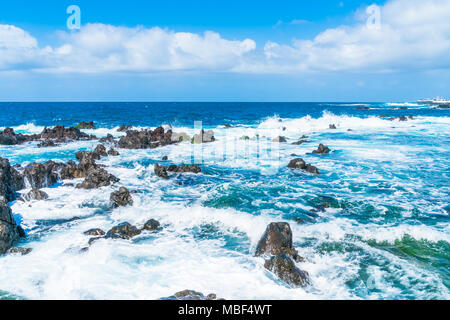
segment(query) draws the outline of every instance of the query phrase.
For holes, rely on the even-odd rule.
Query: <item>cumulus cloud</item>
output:
[[[383,71],[393,71],[413,69],[450,68],[450,0],[394,0],[381,7],[381,28],[368,28],[365,21],[361,21],[353,26],[342,26],[324,31],[311,40],[303,40],[295,39],[292,44],[288,45],[271,42],[267,42],[264,49],[266,60],[263,64],[259,63],[248,66],[248,70],[256,72],[284,72],[329,70],[334,71],[370,70]]]
[[[443,69],[450,67],[450,0],[391,0],[381,7],[381,28],[368,28],[366,24],[367,14],[365,10],[357,11],[353,25],[341,26],[323,31],[312,39],[294,39],[289,45],[268,40],[258,51],[254,40],[249,39],[237,40],[224,39],[217,33],[208,31],[201,34],[171,31],[166,29],[137,27],[133,28],[99,24],[88,24],[76,32],[61,32],[61,45],[40,47],[37,40],[24,30],[14,26],[0,25],[0,71],[29,70],[40,72],[106,73],[111,72],[146,72],[180,70],[189,70],[258,73],[288,73],[334,71],[357,72],[387,72],[391,71]]]

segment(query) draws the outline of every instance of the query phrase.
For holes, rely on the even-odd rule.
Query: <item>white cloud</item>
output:
[[[14,26],[0,25],[0,71],[29,70],[40,72],[72,72],[95,73],[120,72],[144,72],[182,70],[191,70],[260,73],[288,73],[334,71],[355,72],[359,71],[382,72],[390,71],[444,69],[450,67],[450,0],[393,0],[381,7],[381,26],[380,30],[367,28],[365,10],[358,11],[355,15],[355,24],[351,26],[341,26],[323,31],[312,39],[294,39],[290,45],[269,41],[258,51],[254,40],[230,40],[222,38],[218,33],[208,31],[203,34],[176,32],[156,27],[152,28],[137,27],[133,28],[99,24],[90,24],[83,26],[78,32],[61,32],[62,43],[58,46],[41,48],[38,44],[37,40],[25,31]]]
[[[359,70],[384,71],[417,69],[450,68],[450,0],[394,0],[381,7],[381,30],[367,28],[365,20],[354,26],[342,26],[324,31],[311,40],[294,40],[291,45],[285,45],[273,42],[266,43],[264,51],[266,58],[265,64],[257,63],[247,69],[256,72],[288,72],[328,70],[335,71],[348,71]]]

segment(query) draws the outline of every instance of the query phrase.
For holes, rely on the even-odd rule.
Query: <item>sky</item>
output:
[[[224,1],[212,0],[157,1],[53,0],[16,0],[0,2],[0,101],[329,101],[340,102],[413,101],[438,95],[450,97],[450,0],[393,0],[369,2],[348,0],[337,1],[269,0]],[[80,8],[79,19],[73,19],[73,11],[67,14],[67,8],[74,4]],[[79,20],[80,28],[68,28],[68,18],[71,26]]]

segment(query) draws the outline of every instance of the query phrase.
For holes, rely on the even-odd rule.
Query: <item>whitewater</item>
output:
[[[120,156],[103,158],[97,162],[121,180],[118,184],[94,190],[75,189],[73,185],[83,180],[61,181],[53,187],[41,189],[49,195],[48,200],[27,202],[15,201],[10,204],[16,220],[27,231],[27,237],[18,245],[34,249],[29,255],[0,255],[0,299],[159,299],[187,289],[208,293],[213,292],[224,299],[450,299],[450,111],[408,103],[214,104],[174,103],[3,104],[0,119],[0,131],[7,127],[24,134],[40,133],[44,128],[61,124],[72,126],[82,121],[93,120],[98,128],[82,132],[102,137],[111,134],[117,139],[126,133],[116,131],[122,123],[133,125],[134,129],[155,128],[160,125],[171,125],[174,132],[185,132],[191,136],[199,132],[198,121],[202,121],[203,129],[212,130],[217,141],[199,146],[186,142],[149,150],[119,150]],[[264,259],[253,255],[257,244],[269,222],[288,222],[292,228],[294,245],[305,260],[296,265],[310,274],[311,285],[305,288],[291,288],[264,268]],[[76,141],[53,147],[37,148],[37,141],[15,146],[0,146],[0,157],[9,159],[12,165],[49,161],[64,162],[75,159],[75,153],[81,150],[93,150],[99,141]],[[106,230],[125,221],[140,227],[150,219],[157,219],[163,228],[157,233],[143,233],[131,240],[99,240],[83,252],[89,240],[82,232],[94,228]],[[167,181],[155,176],[154,163],[162,164],[166,155],[170,164],[195,163],[203,169],[201,175],[183,174]],[[109,195],[121,185],[133,191],[134,205],[111,210]],[[288,169],[286,165],[297,156],[320,169],[320,176]],[[328,156],[311,154],[321,143],[333,150]],[[413,115],[408,121],[388,120],[403,115]],[[286,137],[287,143],[271,142],[278,136]],[[324,211],[313,211],[325,203],[329,206]],[[291,144],[301,139],[309,141],[298,145]]]

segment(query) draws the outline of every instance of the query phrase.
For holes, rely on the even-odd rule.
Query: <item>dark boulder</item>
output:
[[[168,179],[169,178],[168,175],[167,170],[165,166],[162,166],[158,164],[155,164],[154,167],[154,171],[157,176],[164,179]]]
[[[35,200],[39,201],[48,199],[48,194],[38,189],[33,189],[30,191],[25,195],[21,198],[25,201],[30,201]]]
[[[113,204],[113,207],[116,208],[123,206],[132,205],[133,203],[133,199],[128,189],[124,187],[120,187],[119,191],[112,192],[110,196],[110,200]]]
[[[162,159],[162,161],[168,161],[168,156],[164,156]]]
[[[8,203],[16,199],[17,192],[25,187],[23,176],[14,168],[10,165],[9,160],[0,157],[0,197],[4,197]]]
[[[107,134],[107,136],[103,138],[102,138],[98,141],[101,143],[106,143],[114,145],[118,144],[117,143],[117,142],[111,134]]]
[[[52,140],[47,140],[49,139],[45,140],[37,144],[37,145],[39,148],[48,147],[54,147],[59,146]]]
[[[17,145],[21,144],[25,142],[32,141],[34,137],[25,135],[19,133],[15,133],[13,129],[11,128],[7,128],[2,131],[0,131],[0,145]]]
[[[87,134],[82,132],[77,128],[71,127],[67,128],[63,126],[57,126],[53,128],[45,128],[40,135],[41,139],[50,139],[55,140],[59,142],[64,142],[78,140],[92,140],[97,138],[95,136],[91,136]]]
[[[23,234],[23,229],[18,227],[15,221],[11,210],[4,197],[0,197],[0,255],[5,253],[13,246],[14,242],[18,240]]]
[[[370,110],[370,107],[364,106],[359,106],[361,107],[356,107],[356,110]]]
[[[334,130],[337,129],[337,128],[335,124],[330,124],[329,126],[329,130],[330,129]]]
[[[316,167],[306,163],[303,159],[299,158],[289,161],[291,162],[288,164],[288,168],[293,169],[299,169],[304,170],[309,173],[318,174],[320,174],[319,170]]]
[[[38,189],[52,186],[57,182],[58,178],[58,174],[54,171],[55,167],[55,162],[49,161],[45,163],[33,163],[26,166],[23,172],[24,178],[25,180],[32,189]]]
[[[105,234],[106,233],[102,230],[98,228],[93,228],[95,229],[91,229],[83,233],[84,235],[91,236],[104,236]]]
[[[119,132],[125,132],[132,129],[133,127],[130,125],[124,125],[124,124],[120,126],[117,130]]]
[[[167,167],[167,171],[171,172],[180,173],[193,173],[197,174],[202,172],[200,167],[199,167],[196,165],[188,165],[182,164],[178,166],[176,165],[171,165]]]
[[[322,144],[320,144],[318,148],[318,149],[313,151],[314,154],[328,154],[332,151],[330,149]]]
[[[123,223],[122,223],[108,231],[106,235],[107,240],[109,238],[115,239],[119,238],[120,239],[130,239],[140,234],[141,230],[133,226],[127,222]]]
[[[101,144],[99,144],[99,146],[98,144],[94,150],[94,153],[99,155],[101,157],[106,157],[107,155],[107,150],[105,146]]]
[[[153,219],[150,219],[150,220],[146,222],[143,228],[143,230],[152,231],[158,230],[160,227],[160,223],[157,221]]]
[[[191,301],[202,301],[213,300],[217,300],[217,295],[212,293],[206,296],[203,294],[199,292],[192,290],[184,290],[174,294],[174,295],[167,298],[164,298],[164,300],[170,300]]]
[[[283,255],[274,256],[265,262],[264,267],[268,270],[272,272],[276,275],[283,281],[287,284],[292,286],[299,287],[304,287],[310,284],[308,273],[297,268],[293,260],[289,256],[282,254]]]
[[[110,156],[119,156],[120,154],[119,152],[114,149],[111,149],[106,153]]]
[[[159,127],[152,131],[147,129],[139,131],[134,130],[130,130],[126,132],[126,136],[120,138],[118,145],[119,148],[128,149],[151,149],[168,145],[174,143],[172,140],[172,131],[170,130],[165,131],[163,127]]]
[[[95,126],[93,121],[87,122],[83,122],[85,121],[81,122],[76,126],[76,128],[81,129],[96,129],[96,126]]]
[[[77,185],[76,188],[81,189],[93,189],[108,186],[121,180],[119,180],[119,179],[102,168],[98,168],[89,171],[87,176],[83,182],[82,183]]]
[[[272,223],[268,225],[265,232],[259,242],[258,242],[255,254],[257,256],[265,255],[266,256],[271,255],[275,256],[283,254],[286,254],[292,257],[298,261],[301,261],[302,259],[298,254],[295,248],[293,246],[292,233],[289,223],[280,222],[278,223]]]

